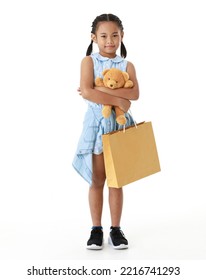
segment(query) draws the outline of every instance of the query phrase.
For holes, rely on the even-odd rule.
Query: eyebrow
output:
[[[103,33],[99,33],[103,35],[104,34],[108,34],[104,32],[101,32]],[[111,34],[118,34],[118,32],[114,32]]]

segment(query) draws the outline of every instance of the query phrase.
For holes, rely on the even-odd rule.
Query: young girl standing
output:
[[[86,55],[82,60],[81,65],[80,91],[82,96],[88,102],[88,109],[85,115],[82,134],[81,134],[73,162],[73,166],[77,171],[90,185],[89,192],[89,203],[92,221],[93,225],[90,237],[87,243],[87,248],[97,250],[103,248],[103,229],[101,221],[103,202],[103,190],[106,178],[104,165],[102,141],[101,135],[121,128],[116,122],[113,110],[110,117],[106,119],[102,117],[102,106],[105,104],[119,106],[125,113],[127,121],[126,126],[133,124],[133,120],[127,112],[131,104],[130,100],[137,100],[139,96],[139,89],[134,64],[125,60],[127,52],[123,42],[123,26],[121,20],[116,16],[112,14],[103,14],[96,17],[92,24],[91,38],[91,42],[87,50]],[[122,188],[117,189],[109,185],[109,202],[111,217],[111,225],[109,237],[109,243],[116,249],[123,249],[128,248],[128,242],[123,233],[120,227],[120,223],[123,203],[123,193]],[[110,68],[117,68],[123,71],[127,71],[134,84],[133,88],[127,89],[124,88],[112,90],[105,87],[94,87],[94,81],[96,77],[102,77],[103,70]],[[92,53],[93,49],[93,43],[96,43],[99,49],[99,53]],[[116,54],[120,46],[120,56]]]

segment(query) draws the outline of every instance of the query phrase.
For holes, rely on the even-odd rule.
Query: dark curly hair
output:
[[[92,24],[92,28],[91,33],[94,34],[95,34],[97,28],[97,24],[100,22],[107,21],[107,22],[111,21],[116,23],[122,32],[124,28],[123,29],[122,21],[116,16],[112,14],[103,14],[101,15],[96,17]],[[122,41],[121,44],[120,51],[121,57],[126,58],[127,54],[126,48],[125,47]],[[91,42],[87,49],[86,56],[88,56],[92,53],[93,49],[93,40],[91,40]]]

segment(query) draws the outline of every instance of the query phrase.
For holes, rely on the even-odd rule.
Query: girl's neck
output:
[[[104,57],[111,58],[115,58],[116,57],[116,53],[111,53],[111,54],[99,52],[100,55]]]

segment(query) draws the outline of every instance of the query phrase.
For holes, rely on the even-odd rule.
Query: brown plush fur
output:
[[[129,74],[116,68],[112,68],[110,69],[106,69],[102,72],[103,78],[97,77],[95,80],[95,85],[98,86],[103,86],[107,87],[111,89],[123,88],[129,88],[133,87],[133,83],[129,78]],[[122,125],[126,124],[126,118],[124,112],[119,107],[115,106],[114,107],[116,115],[116,120],[118,124]],[[111,113],[112,107],[111,105],[104,105],[102,111],[103,116],[107,118],[109,117]]]

